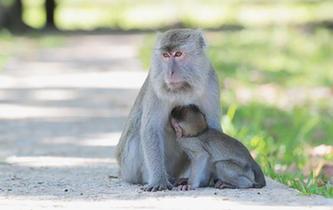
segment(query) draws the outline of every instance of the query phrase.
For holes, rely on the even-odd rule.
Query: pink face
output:
[[[181,75],[181,67],[184,62],[185,58],[185,56],[184,52],[177,50],[178,51],[165,52],[161,53],[162,59],[168,67],[168,70],[165,81],[167,86],[172,89],[176,89],[180,88],[184,86],[185,82],[182,76]]]

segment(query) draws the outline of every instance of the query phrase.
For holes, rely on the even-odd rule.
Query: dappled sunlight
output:
[[[110,88],[133,89],[137,89],[142,86],[143,82],[147,75],[147,72],[137,72],[115,71],[110,72],[104,72],[82,73],[73,73],[54,75],[50,76],[46,75],[34,75],[22,77],[8,76],[0,75],[0,81],[5,81],[0,83],[0,88],[6,89],[15,87],[19,84],[21,88],[44,88],[59,87],[82,88]]]
[[[138,25],[142,25],[142,26],[146,25],[149,27],[157,27],[160,25],[165,25],[168,23],[176,22],[179,17],[179,10],[175,9],[175,8],[170,2],[166,2],[162,5],[149,5],[151,6],[145,5],[138,5],[135,7],[131,8],[124,12],[122,16],[124,28],[127,29],[135,28]]]
[[[75,91],[67,90],[37,90],[31,93],[31,97],[36,100],[46,100],[51,101],[68,100],[73,99],[77,97],[77,93]]]
[[[112,133],[95,135],[94,138],[90,138],[84,139],[78,144],[85,146],[116,146],[121,135],[121,132],[114,132]]]
[[[218,1],[214,0],[198,1],[179,0],[159,1],[149,0],[141,1],[129,0],[125,1],[121,0],[113,0],[111,1],[104,0],[100,1],[61,1],[58,6],[55,18],[58,28],[67,30],[80,29],[91,30],[102,27],[109,27],[125,29],[146,28],[156,28],[180,22],[186,26],[193,26],[212,27],[217,28],[222,25],[233,24],[243,24],[247,26],[273,25],[276,24],[305,24],[314,21],[321,21],[326,20],[332,17],[332,1],[326,1],[248,1],[244,0],[236,1]],[[43,9],[42,1],[38,0],[23,0],[27,9],[23,17],[26,23],[34,27],[42,27],[45,16]]]
[[[32,167],[70,167],[85,166],[89,165],[108,164],[116,164],[115,159],[111,158],[88,158],[68,157],[46,156],[33,156],[35,157],[27,156],[10,156],[6,158],[4,162],[9,164],[21,166]]]
[[[6,104],[2,103],[0,106],[0,119],[17,119],[38,118],[42,117],[47,118],[57,118],[80,117],[101,117],[105,116],[120,117],[125,117],[127,114],[127,112],[121,108],[107,109],[103,109],[93,110],[89,112],[86,108],[72,108],[68,107],[64,108],[58,107],[33,106],[13,104]]]
[[[268,8],[264,6],[254,6],[242,7],[240,10],[239,17],[239,21],[246,24],[254,25],[258,26],[261,25],[266,25],[274,23],[277,24],[285,24],[289,22],[294,23],[302,23],[308,16],[308,12],[305,8],[299,7],[301,8],[296,8],[279,6],[272,8]]]
[[[248,104],[258,102],[268,104],[279,108],[285,110],[289,110],[297,106],[301,106],[308,103],[312,101],[324,101],[328,98],[332,97],[332,92],[331,88],[327,87],[292,87],[287,90],[280,86],[273,83],[269,84],[257,85],[254,87],[249,87],[240,83],[228,81],[228,84],[225,91],[232,91],[235,95],[235,97],[239,104]]]
[[[191,6],[190,10],[184,10],[185,18],[182,18],[189,23],[194,25],[194,23],[198,24],[199,26],[206,27],[213,27],[217,25],[221,25],[223,22],[227,22],[230,14],[227,7],[213,7],[206,5],[201,5],[195,4]],[[198,14],[195,16],[191,15],[194,13]]]
[[[116,146],[120,137],[121,133],[122,132],[112,132],[110,133],[105,133],[99,134],[89,135],[86,137],[81,137],[79,140],[77,137],[69,136],[47,138],[41,141],[42,143],[47,144],[55,145],[60,144],[79,145],[86,146],[107,147],[112,146]]]

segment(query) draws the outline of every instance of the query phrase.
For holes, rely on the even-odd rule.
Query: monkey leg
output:
[[[134,184],[143,184],[147,183],[146,176],[143,174],[145,170],[143,168],[143,161],[142,152],[140,148],[139,142],[140,142],[138,137],[134,138],[128,140],[127,144],[124,147],[122,151],[120,166],[120,178],[125,181]]]
[[[210,178],[211,172],[211,166],[209,160],[210,157],[209,157],[208,153],[201,153],[201,154],[196,157],[197,158],[192,159],[191,166],[191,174],[189,180],[189,186],[190,184],[193,189],[200,187],[205,187],[209,185]]]
[[[233,162],[229,160],[225,161],[219,161],[215,164],[216,168],[217,177],[221,180],[221,182],[217,184],[220,188],[249,188],[253,187],[254,183],[254,175],[249,174],[250,172],[248,168],[244,168]]]

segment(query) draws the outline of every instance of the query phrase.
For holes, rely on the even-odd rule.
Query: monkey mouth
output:
[[[166,89],[172,91],[183,90],[190,89],[190,85],[186,82],[183,81],[179,82],[171,82],[165,83],[165,85]]]
[[[169,82],[171,83],[167,83],[167,86],[171,89],[178,89],[183,87],[184,86],[184,82]]]

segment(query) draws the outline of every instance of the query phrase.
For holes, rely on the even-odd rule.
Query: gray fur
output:
[[[177,107],[172,111],[170,120],[172,125],[176,132],[181,132],[177,140],[190,159],[192,168],[188,184],[193,188],[207,186],[211,178],[217,179],[221,184],[217,187],[241,188],[262,187],[266,184],[264,176],[259,166],[251,156],[246,147],[239,141],[213,128],[207,128],[206,121],[202,114],[195,106],[189,105],[181,108]],[[183,189],[188,189],[187,187]]]
[[[208,152],[210,156],[213,167],[212,171],[215,173],[215,177],[230,185],[235,188],[249,188],[253,187],[260,188],[266,185],[265,179],[264,175],[259,166],[255,161],[250,154],[248,150],[242,143],[235,139],[217,130],[213,129],[207,129],[209,130],[199,136],[198,135],[198,140],[202,142],[204,146],[204,150]]]
[[[194,104],[198,106],[202,112],[206,115],[209,126],[221,130],[220,123],[220,97],[218,81],[215,72],[206,56],[204,48],[204,39],[200,31],[188,29],[174,29],[159,35],[153,53],[150,72],[132,108],[117,147],[117,160],[120,167],[120,177],[125,181],[130,183],[147,184],[146,190],[153,191],[171,188],[170,178],[177,178],[189,164],[187,157],[176,142],[174,133],[170,127],[168,119],[171,111],[174,106],[181,105]],[[164,62],[161,58],[165,46],[172,46],[172,49],[179,49],[186,53],[186,59],[182,62],[175,63],[173,67],[186,82],[187,86],[178,90],[172,90],[167,87],[165,83],[165,79],[168,73],[170,66]]]

